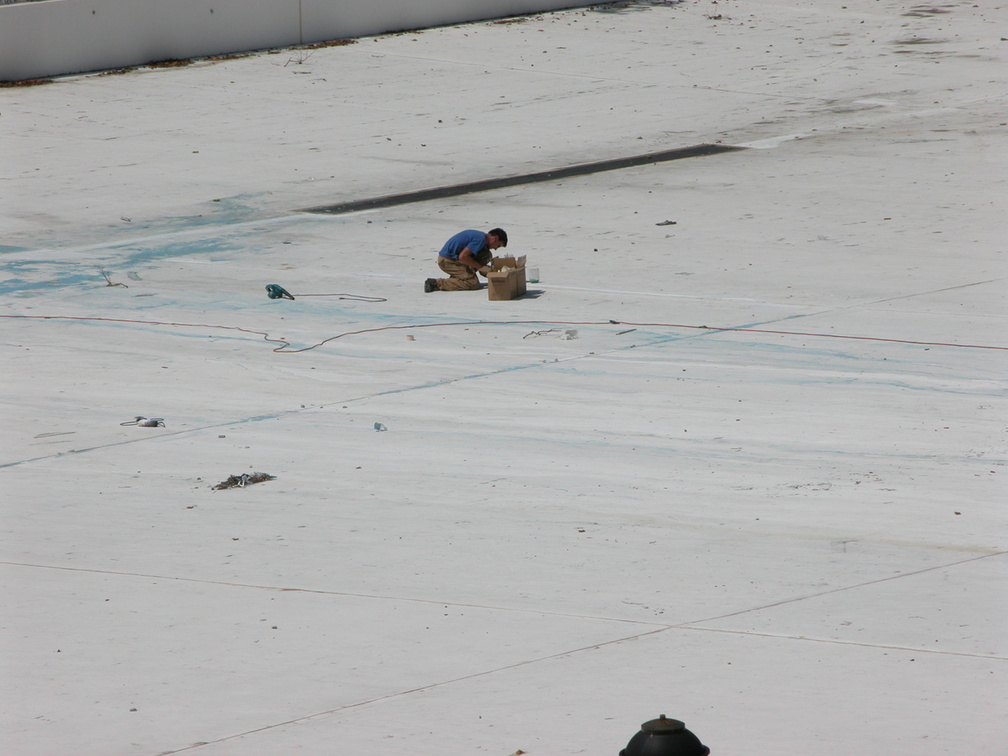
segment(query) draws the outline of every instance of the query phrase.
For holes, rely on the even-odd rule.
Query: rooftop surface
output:
[[[997,754],[1008,740],[1008,628],[1006,230],[1008,9],[996,3],[921,5],[897,0],[697,2],[635,2],[359,40],[355,44],[60,79],[43,86],[0,89],[3,435],[0,445],[2,520],[2,751],[10,756],[329,754],[617,754],[643,723],[662,714],[682,720],[714,754]],[[482,292],[422,293],[440,245],[459,229],[496,227],[541,275],[525,297],[498,303]],[[342,214],[303,210],[700,146],[743,148]],[[274,479],[217,491],[216,484],[257,471]],[[268,299],[265,285],[282,285],[295,299]]]

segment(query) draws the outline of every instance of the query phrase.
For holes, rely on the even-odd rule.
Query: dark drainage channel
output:
[[[352,201],[331,205],[307,208],[300,212],[328,214],[341,214],[365,210],[382,208],[451,197],[533,183],[548,181],[681,159],[704,156],[745,149],[741,147],[716,144],[703,144],[695,146],[572,166],[546,171],[501,178],[484,180],[442,187]]]

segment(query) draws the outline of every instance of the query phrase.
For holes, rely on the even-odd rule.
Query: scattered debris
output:
[[[165,427],[164,418],[147,418],[143,416],[135,416],[133,420],[120,423],[120,425],[125,426],[136,425],[142,427]]]
[[[0,88],[23,87],[36,86],[53,83],[53,79],[49,78],[35,78],[16,81],[4,81],[0,82]]]
[[[151,62],[146,64],[147,67],[156,69],[163,68],[167,68],[182,67],[190,65],[193,61],[190,59],[167,59],[165,60]]]
[[[533,331],[523,336],[523,339],[526,339],[532,336],[536,336],[536,337],[544,335],[548,333],[555,332],[559,331],[561,329],[545,329],[547,330]]]
[[[96,75],[100,77],[115,75],[120,75],[128,73],[137,69],[140,66],[134,66],[130,67],[125,67],[121,68],[111,69],[97,73]]]
[[[303,50],[296,50],[296,57],[287,59],[289,60],[283,65],[286,67],[291,64],[302,65],[315,53],[311,52],[306,52]]]
[[[374,430],[379,432],[383,431],[387,431],[387,427],[383,424],[379,422],[375,422],[374,425]]]
[[[564,330],[556,328],[548,329],[536,331],[531,331],[522,338],[526,339],[530,337],[536,337],[551,333],[561,332],[559,338],[562,340],[572,340],[578,338],[578,333],[576,329],[572,329]]]
[[[237,487],[244,487],[249,484],[259,483],[275,479],[275,476],[260,472],[254,472],[250,474],[234,475],[229,476],[226,480],[214,486],[213,490],[222,490]]]
[[[252,52],[238,52],[234,53],[227,53],[209,56],[204,60],[215,61],[226,61],[244,58],[251,57],[256,53]]]
[[[317,49],[355,44],[358,41],[354,39],[337,39],[304,45],[304,49]]]
[[[110,274],[102,268],[99,268],[99,271],[106,281],[106,285],[110,287],[121,286],[125,288],[129,288],[126,284],[119,282],[114,283],[111,279]]]

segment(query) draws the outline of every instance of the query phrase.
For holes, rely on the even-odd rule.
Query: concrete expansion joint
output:
[[[688,158],[714,155],[744,149],[746,147],[718,144],[701,144],[692,146],[613,159],[506,177],[489,179],[403,193],[363,199],[303,209],[299,212],[336,215],[409,204],[528,184],[552,181],[573,177]]]

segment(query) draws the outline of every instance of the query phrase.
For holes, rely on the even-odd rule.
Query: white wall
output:
[[[293,45],[573,7],[601,4],[574,0],[49,0],[0,6],[0,82],[130,66],[152,62]]]

